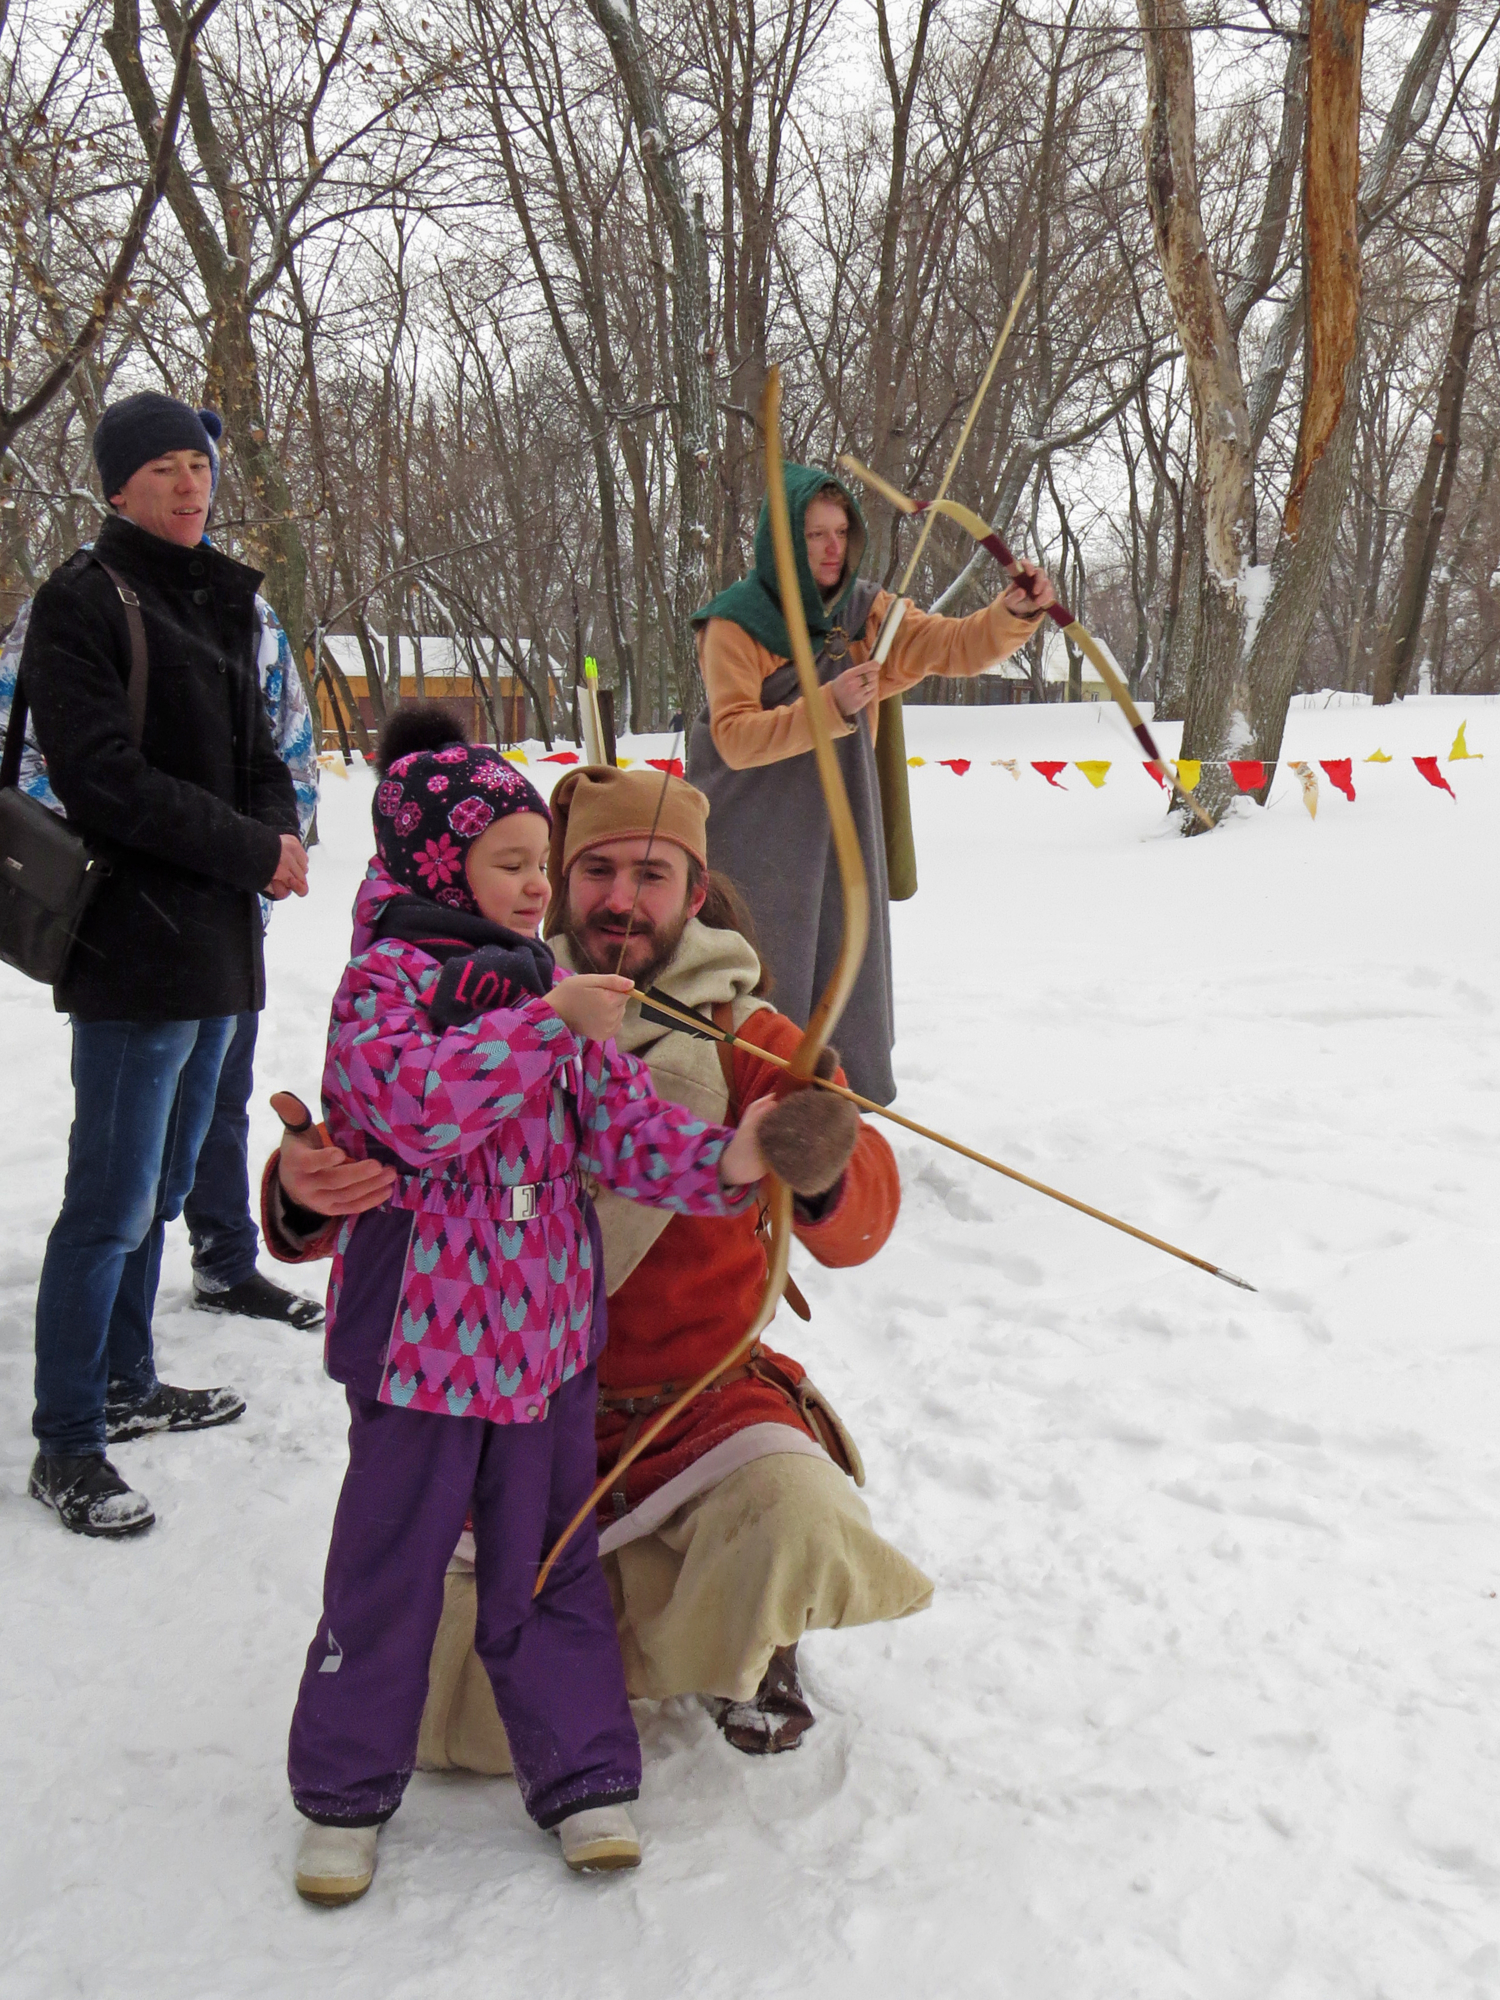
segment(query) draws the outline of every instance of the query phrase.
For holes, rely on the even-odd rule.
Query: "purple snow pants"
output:
[[[590,1490],[595,1474],[596,1370],[591,1366],[563,1385],[542,1422],[508,1425],[396,1409],[350,1392],[349,1464],[336,1512],[325,1576],[323,1613],[307,1657],[289,1740],[289,1779],[298,1812],[319,1823],[358,1826],[383,1823],[398,1807],[413,1768],[432,1647],[441,1616],[444,1574],[467,1515],[471,1513],[476,1546],[477,1651],[490,1677],[526,1810],[545,1829],[578,1810],[637,1797],[642,1762],[592,1517],[574,1537],[537,1602],[531,1595],[542,1557]]]

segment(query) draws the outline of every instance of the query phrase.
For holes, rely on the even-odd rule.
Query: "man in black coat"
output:
[[[262,577],[205,543],[218,417],[163,396],[143,393],[108,408],[92,441],[104,493],[116,511],[93,543],[48,578],[34,601],[20,669],[54,792],[111,871],[89,908],[54,995],[72,1021],[75,1106],[63,1207],[49,1239],[36,1302],[36,1458],[29,1490],[76,1532],[113,1537],[149,1527],[155,1515],[104,1457],[107,1443],[231,1422],[245,1407],[233,1389],[182,1390],[157,1381],[150,1327],[166,1221],[179,1214],[213,1110],[218,1074],[237,1014],[264,1006],[262,929],[256,897],[307,893],[293,784],[272,739],[256,676],[254,595]],[[148,681],[140,745],[133,743],[127,695],[131,658],[126,592],[137,600],[146,638]]]

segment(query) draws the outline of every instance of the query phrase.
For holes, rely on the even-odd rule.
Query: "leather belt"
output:
[[[620,1389],[599,1388],[597,1392],[597,1411],[601,1414],[645,1415],[670,1403],[688,1386],[686,1382],[671,1382]],[[745,1362],[723,1373],[712,1386],[712,1392],[753,1377],[758,1373],[756,1366],[763,1351],[757,1346]]]

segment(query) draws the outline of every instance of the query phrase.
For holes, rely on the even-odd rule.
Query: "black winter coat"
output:
[[[100,565],[81,553],[53,573],[35,597],[20,668],[51,783],[73,824],[113,870],[91,904],[54,995],[56,1007],[83,1020],[179,1020],[231,1015],[264,1005],[262,924],[256,895],[280,865],[280,835],[299,831],[293,783],[275,748],[258,680],[253,600],[261,575],[204,544],[185,549],[115,516],[104,523],[93,548],[139,595],[150,671],[141,750],[131,746],[126,691],[131,656],[123,605]]]

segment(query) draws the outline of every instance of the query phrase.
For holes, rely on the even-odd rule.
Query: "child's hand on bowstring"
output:
[[[561,981],[548,996],[548,1002],[577,1037],[601,1042],[612,1038],[620,1028],[627,999],[634,990],[631,979],[615,974],[579,974]]]

